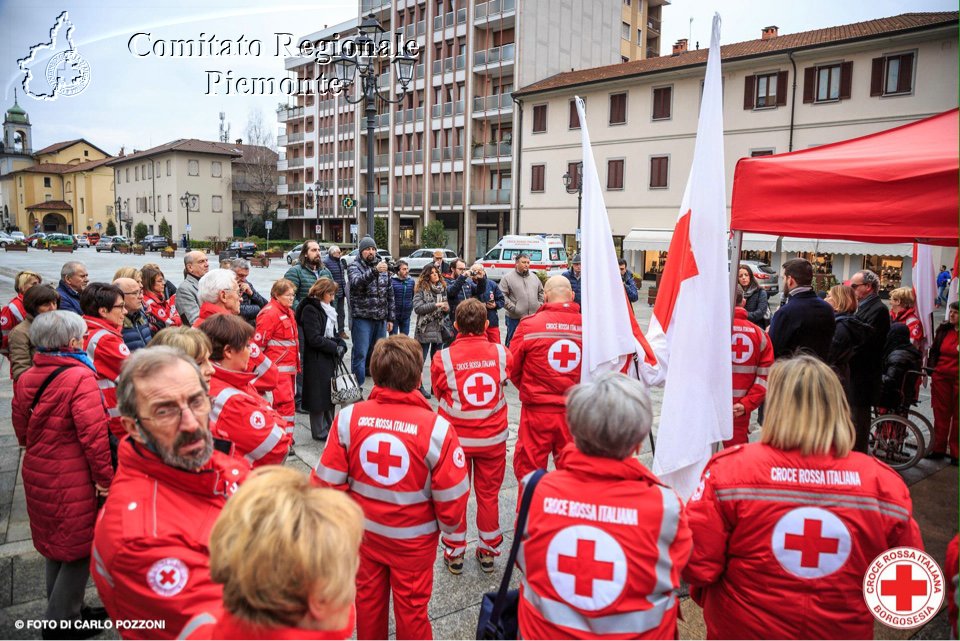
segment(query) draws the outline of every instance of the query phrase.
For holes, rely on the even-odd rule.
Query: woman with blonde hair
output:
[[[111,282],[115,281],[119,278],[130,278],[138,282],[138,284],[142,285],[142,270],[133,266],[126,266],[117,269]]]
[[[225,505],[210,535],[210,567],[212,580],[223,585],[223,610],[197,615],[186,625],[178,638],[197,639],[349,639],[355,627],[355,579],[359,563],[359,549],[363,533],[363,514],[359,506],[344,493],[330,489],[314,487],[305,475],[290,468],[270,466],[254,471]]]
[[[900,475],[873,458],[853,451],[855,436],[843,390],[834,372],[818,359],[804,355],[775,362],[769,377],[761,441],[721,451],[706,466],[700,485],[686,506],[693,537],[693,551],[682,577],[692,585],[691,597],[703,608],[708,638],[872,638],[874,620],[862,597],[862,580],[873,558],[892,547],[905,546],[924,549],[919,529],[913,518],[910,494]]]
[[[906,325],[909,331],[909,336],[911,344],[922,352],[926,346],[926,341],[922,324],[917,312],[916,303],[916,296],[913,289],[909,287],[901,287],[890,291],[890,298],[891,306],[890,311],[891,323],[902,323]]]
[[[32,287],[42,283],[42,277],[36,272],[25,270],[17,273],[14,280],[14,286],[16,295],[0,312],[0,353],[8,355],[8,344],[10,332],[27,317],[23,300],[24,294]]]
[[[178,326],[164,328],[154,336],[150,344],[150,347],[160,345],[176,348],[195,361],[208,388],[214,371],[210,358],[212,351],[212,346],[209,338],[200,329]]]

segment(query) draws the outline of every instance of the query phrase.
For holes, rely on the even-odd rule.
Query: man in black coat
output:
[[[872,406],[876,404],[880,394],[884,347],[890,327],[890,311],[879,297],[880,282],[878,276],[870,270],[860,270],[851,277],[849,285],[853,289],[858,302],[858,307],[855,316],[871,328],[866,338],[855,351],[850,363],[850,374],[852,391],[851,406],[851,415],[856,432],[855,450],[866,453]]]
[[[827,363],[835,328],[834,309],[827,303],[818,297],[812,288],[813,270],[810,262],[801,258],[795,258],[784,263],[783,268],[785,291],[789,293],[789,301],[772,316],[769,332],[776,359],[788,358],[799,352],[804,352],[815,356]]]

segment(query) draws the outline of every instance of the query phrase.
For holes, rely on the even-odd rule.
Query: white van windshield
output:
[[[528,256],[532,262],[538,262],[542,260],[542,250],[509,249],[504,249],[502,259],[505,260],[516,260],[516,257],[522,253]]]

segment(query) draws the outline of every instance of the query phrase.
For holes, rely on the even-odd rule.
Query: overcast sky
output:
[[[35,150],[57,141],[83,137],[115,155],[121,147],[143,149],[179,138],[218,139],[220,111],[225,111],[231,140],[243,137],[250,112],[261,111],[268,126],[276,134],[275,108],[286,96],[225,95],[227,71],[235,77],[273,77],[278,81],[287,75],[283,67],[285,37],[275,34],[292,33],[294,44],[300,36],[357,16],[357,1],[318,0],[296,4],[272,3],[262,0],[176,0],[155,4],[136,2],[98,1],[0,0],[0,94],[3,112],[13,103],[13,88],[20,90],[20,105],[30,114]],[[918,0],[909,4],[892,0],[809,0],[799,3],[753,0],[726,2],[699,0],[674,0],[663,8],[662,54],[669,54],[674,40],[690,36],[690,47],[709,47],[710,20],[715,10],[721,11],[723,44],[759,38],[763,26],[777,25],[784,34],[896,15],[904,12],[957,10],[957,3],[944,0]],[[25,96],[20,88],[24,76],[16,61],[28,55],[31,46],[46,41],[59,13],[68,10],[77,52],[89,63],[90,81],[86,89],[74,96],[45,101]],[[181,58],[137,56],[129,51],[129,40],[137,33],[150,33],[135,42],[140,51],[154,41],[194,39],[215,35],[219,41],[241,38],[261,41],[259,55]],[[50,56],[66,48],[65,33],[59,33],[55,50],[43,50],[29,67],[37,72],[31,88],[38,92],[49,91],[44,76]],[[215,85],[206,71],[220,72],[221,82]]]

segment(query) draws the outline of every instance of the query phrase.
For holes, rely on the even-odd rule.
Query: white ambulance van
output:
[[[517,256],[522,253],[527,255],[531,261],[530,269],[534,271],[549,271],[554,269],[567,267],[567,254],[560,238],[555,236],[523,235],[506,235],[481,260],[487,275],[495,281],[499,281],[502,276],[515,268]]]

